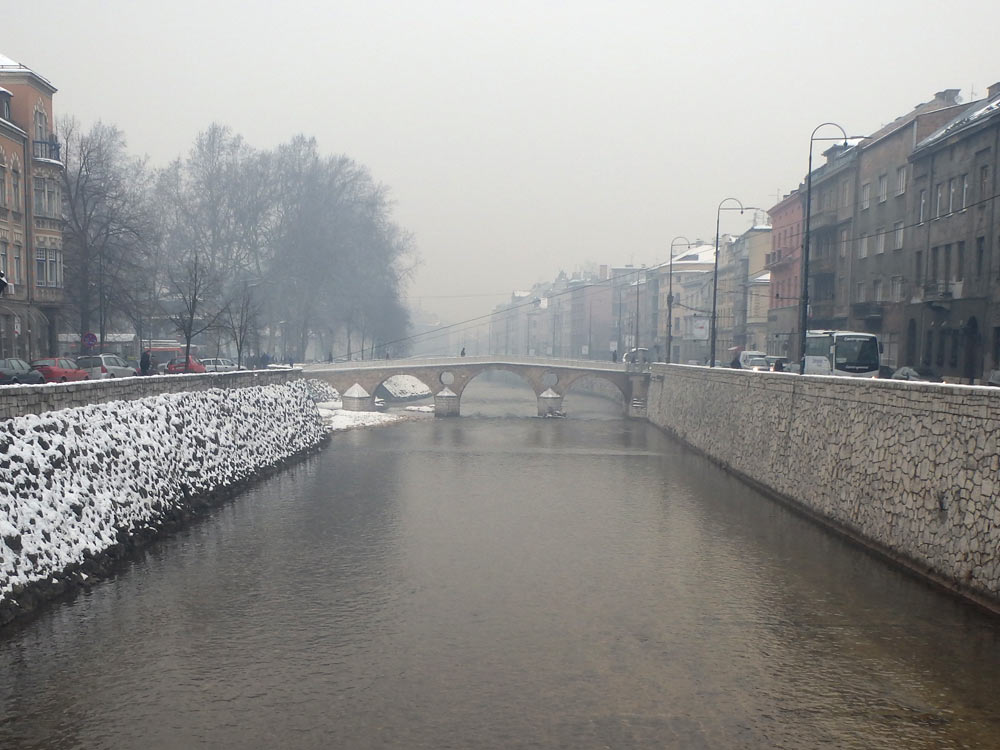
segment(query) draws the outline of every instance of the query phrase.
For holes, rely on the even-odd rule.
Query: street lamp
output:
[[[709,366],[713,368],[715,364],[716,342],[717,314],[718,259],[720,232],[720,219],[722,210],[737,210],[737,207],[728,207],[724,208],[724,204],[730,201],[737,203],[739,212],[744,214],[745,208],[739,200],[734,198],[725,198],[720,203],[717,210],[717,227],[714,258],[713,287],[713,291],[710,332],[710,357]]]
[[[668,279],[668,294],[667,298],[668,314],[667,349],[667,355],[666,359],[667,363],[671,363],[672,359],[672,308],[673,304],[672,283],[672,266],[674,254],[674,247],[677,240],[683,240],[686,246],[690,247],[693,244],[685,236],[677,236],[671,240],[670,247],[670,251]]]
[[[830,141],[841,140],[835,137],[816,137],[816,133],[823,127],[832,126],[840,130],[846,147],[848,139],[845,129],[837,123],[831,122],[823,122],[814,129],[810,137],[809,150],[806,194],[805,225],[802,265],[802,277],[800,301],[800,375],[805,373],[805,350],[807,339],[808,309],[809,255],[810,241],[812,165],[813,145],[816,140]]]

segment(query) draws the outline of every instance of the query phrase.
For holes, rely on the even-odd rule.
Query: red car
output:
[[[205,373],[207,368],[197,359],[193,356],[188,356],[186,363],[184,357],[178,357],[171,359],[167,365],[166,370],[166,374],[197,373]]]
[[[30,363],[32,369],[36,370],[42,374],[46,382],[61,382],[85,380],[89,379],[89,372],[78,367],[76,362],[67,358],[47,358],[35,360]]]

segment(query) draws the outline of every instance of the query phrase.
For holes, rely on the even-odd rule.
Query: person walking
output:
[[[149,375],[150,368],[151,364],[151,360],[149,351],[147,350],[142,353],[140,360],[140,372],[143,377]]]
[[[461,348],[460,355],[461,357],[465,357],[466,355],[466,350],[464,346]]]

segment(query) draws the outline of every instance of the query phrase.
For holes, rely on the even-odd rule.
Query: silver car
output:
[[[98,354],[96,355],[85,355],[77,358],[77,364],[79,369],[88,371],[89,379],[101,379],[137,376],[135,368],[129,365],[121,358],[113,354]]]
[[[204,358],[200,360],[205,367],[207,372],[227,372],[236,371],[238,368],[235,362],[226,358]]]

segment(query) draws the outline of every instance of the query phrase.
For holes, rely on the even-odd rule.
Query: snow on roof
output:
[[[367,398],[371,396],[360,384],[354,383],[343,395],[344,397],[357,398]]]
[[[770,271],[766,271],[753,277],[751,281],[755,283],[766,283],[770,282],[771,275]]]
[[[29,73],[48,86],[54,89],[55,87],[45,78],[26,66],[0,53],[0,72],[20,72]]]
[[[928,147],[952,134],[986,119],[1000,111],[1000,94],[987,101],[981,100],[975,102],[942,127],[917,144],[915,151]]]
[[[560,394],[556,393],[555,391],[548,387],[540,396],[542,398],[561,398]]]
[[[0,88],[0,94],[5,94],[12,95],[12,92],[5,88],[1,87]]]

